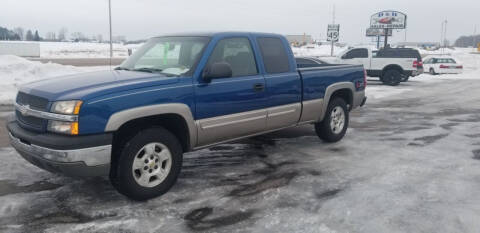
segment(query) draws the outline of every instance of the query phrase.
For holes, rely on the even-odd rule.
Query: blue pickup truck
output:
[[[121,65],[114,70],[79,74],[30,83],[20,88],[15,103],[15,115],[7,123],[11,144],[25,159],[43,169],[72,176],[109,176],[112,184],[119,192],[134,200],[144,200],[164,194],[174,185],[181,170],[183,153],[238,139],[305,124],[313,124],[319,137],[326,142],[336,142],[342,139],[348,127],[350,110],[365,104],[366,73],[361,65],[328,65],[299,68],[287,41],[283,36],[264,33],[232,32],[213,33],[177,34],[151,38]]]

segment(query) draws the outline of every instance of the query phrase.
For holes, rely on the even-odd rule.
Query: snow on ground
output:
[[[59,76],[84,72],[98,70],[110,69],[107,67],[79,67],[67,66],[50,63],[45,64],[10,55],[0,55],[0,105],[8,105],[12,104],[19,86],[25,83],[41,80],[41,79],[52,78]]]
[[[0,148],[0,232],[234,232],[436,232],[478,232],[480,212],[480,94],[474,90],[480,89],[480,82],[473,79],[442,78],[442,80],[423,82],[419,78],[397,88],[409,90],[403,93],[370,100],[365,107],[352,112],[350,129],[343,141],[335,144],[321,143],[310,125],[281,131],[276,133],[189,153],[184,156],[184,166],[179,180],[172,190],[163,196],[144,202],[131,201],[116,193],[106,178],[74,179],[48,173],[27,163],[11,148]]]
[[[40,42],[12,41],[2,41],[2,43],[38,43],[40,46],[40,57],[43,58],[108,58],[110,55],[110,44],[106,43],[82,42],[48,42],[44,41]],[[120,58],[128,57],[128,49],[133,49],[133,51],[137,48],[141,46],[141,44],[132,44],[126,45],[118,43],[113,43],[113,57]]]
[[[480,105],[480,66],[475,66],[478,55],[460,54],[467,67],[464,74],[432,76],[424,74],[396,87],[381,86],[378,81],[371,80],[367,89],[368,101],[365,107],[352,112],[350,128],[344,140],[335,144],[322,143],[316,136],[312,126],[308,125],[198,151],[186,154],[179,181],[170,192],[161,197],[144,202],[131,201],[120,195],[113,189],[106,178],[74,179],[48,173],[26,162],[11,148],[0,148],[0,232],[310,232],[449,232],[477,232],[480,227]]]
[[[40,42],[40,53],[42,58],[105,58],[109,57],[110,51],[110,45],[107,43],[100,43],[80,42],[76,43],[70,42]],[[122,44],[115,43],[113,46],[113,57],[128,57],[128,47]]]

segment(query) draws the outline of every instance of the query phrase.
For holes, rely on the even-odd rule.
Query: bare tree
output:
[[[71,34],[73,40],[74,39],[76,42],[81,41],[85,41],[87,39],[84,35],[83,33],[79,32],[75,32]]]
[[[25,38],[25,30],[21,27],[17,27],[12,30],[19,36],[20,40],[24,40]]]
[[[45,35],[45,40],[50,41],[56,41],[56,36],[55,32],[47,32]]]
[[[58,33],[58,37],[57,37],[59,41],[65,41],[67,39],[68,29],[66,27],[62,27],[59,31]]]

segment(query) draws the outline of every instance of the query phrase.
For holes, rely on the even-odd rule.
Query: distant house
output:
[[[308,44],[315,42],[314,41],[311,35],[308,35],[305,34],[301,35],[286,35],[286,37],[288,41],[291,45],[298,46],[300,46]]]

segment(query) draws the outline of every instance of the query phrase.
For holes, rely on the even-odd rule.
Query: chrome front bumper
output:
[[[56,150],[22,142],[19,138],[14,137],[10,132],[9,135],[11,145],[27,160],[33,164],[43,169],[56,173],[61,173],[72,176],[99,176],[108,175],[110,169],[110,165],[112,146],[110,145],[78,149],[66,150]]]

